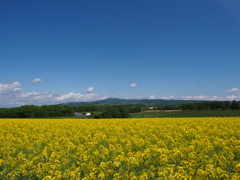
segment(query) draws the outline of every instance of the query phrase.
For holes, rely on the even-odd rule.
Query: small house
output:
[[[85,115],[87,116],[91,116],[91,113],[87,112],[86,113]]]
[[[85,114],[82,112],[75,112],[74,115],[77,116],[81,116]]]

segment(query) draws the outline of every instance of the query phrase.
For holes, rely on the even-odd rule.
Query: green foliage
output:
[[[235,110],[236,110],[240,109],[239,103],[235,100],[233,100],[230,106],[230,109]]]
[[[93,114],[93,118],[96,119],[100,119],[102,117],[101,114],[102,113],[96,112]]]
[[[102,109],[103,108],[95,105],[83,105],[81,106],[71,106],[74,110],[76,112],[86,112],[97,111],[101,111]]]
[[[0,111],[0,118],[38,118],[57,117],[73,115],[74,111],[72,107],[68,106],[52,105],[37,106],[33,105],[27,105],[23,106],[14,108],[1,108]]]
[[[129,113],[134,113],[141,112],[142,107],[140,106],[129,106],[131,107],[127,106]]]
[[[96,112],[96,114],[95,112],[93,116],[95,119],[104,118],[127,118],[129,117],[129,113],[127,109],[121,106],[120,107],[114,106],[109,106],[109,105],[105,107],[104,108],[102,112],[103,113]]]
[[[171,117],[239,117],[240,115],[240,110],[220,110],[222,111],[216,110],[207,110],[197,111],[194,110],[190,111],[177,111],[163,112],[165,111],[159,112],[144,112],[131,114],[131,118],[154,118]]]
[[[61,105],[42,105],[44,106],[27,105],[19,107],[11,108],[0,108],[0,118],[43,118],[58,117],[73,116],[74,112],[78,111],[79,112],[91,112],[93,118],[128,118],[130,113],[137,113],[143,117],[146,117],[140,113],[142,110],[148,110],[148,106],[141,104],[132,105],[131,103],[123,105],[90,105],[75,106]],[[170,102],[163,105],[154,106],[154,110],[177,110],[190,111],[188,110],[195,111],[202,111],[206,112],[209,110],[222,110],[222,111],[231,109],[232,110],[240,110],[240,102],[235,100],[230,103],[229,101],[208,101],[198,102],[183,104],[176,104],[174,105]],[[179,117],[189,117],[187,113],[187,115],[179,114]],[[154,101],[153,99],[148,101]],[[196,117],[195,115],[192,117]],[[176,112],[173,113],[176,114]]]
[[[226,110],[230,108],[233,109],[230,106],[230,102],[228,101],[203,101],[205,102],[194,103],[182,104],[180,109],[185,110],[183,111],[188,110],[201,110],[199,111],[204,110]]]

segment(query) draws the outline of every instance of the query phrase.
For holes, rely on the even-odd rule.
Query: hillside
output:
[[[61,105],[75,106],[90,105],[97,105],[101,106],[106,105],[144,105],[148,106],[163,105],[170,105],[185,104],[190,103],[201,102],[203,101],[193,100],[171,100],[157,99],[151,100],[153,99],[125,99],[111,98],[107,98],[107,99],[95,101],[89,102],[71,102],[60,104]]]

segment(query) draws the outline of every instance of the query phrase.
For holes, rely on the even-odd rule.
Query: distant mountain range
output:
[[[71,102],[59,104],[62,105],[74,106],[93,105],[100,105],[98,106],[107,105],[145,105],[149,106],[164,105],[169,105],[186,104],[188,103],[203,102],[199,100],[173,100],[155,99],[125,99],[111,98],[107,98],[107,99],[95,101],[89,102]]]

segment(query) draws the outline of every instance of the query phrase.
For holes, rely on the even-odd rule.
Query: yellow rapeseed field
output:
[[[180,179],[204,180],[209,179],[240,179],[240,117],[235,117],[221,118],[214,117],[210,118],[153,118],[131,119],[16,119],[0,119],[0,180],[36,179],[43,180],[55,179],[74,180],[81,179],[85,180],[106,179],[111,179],[115,180],[120,179],[127,180]]]

